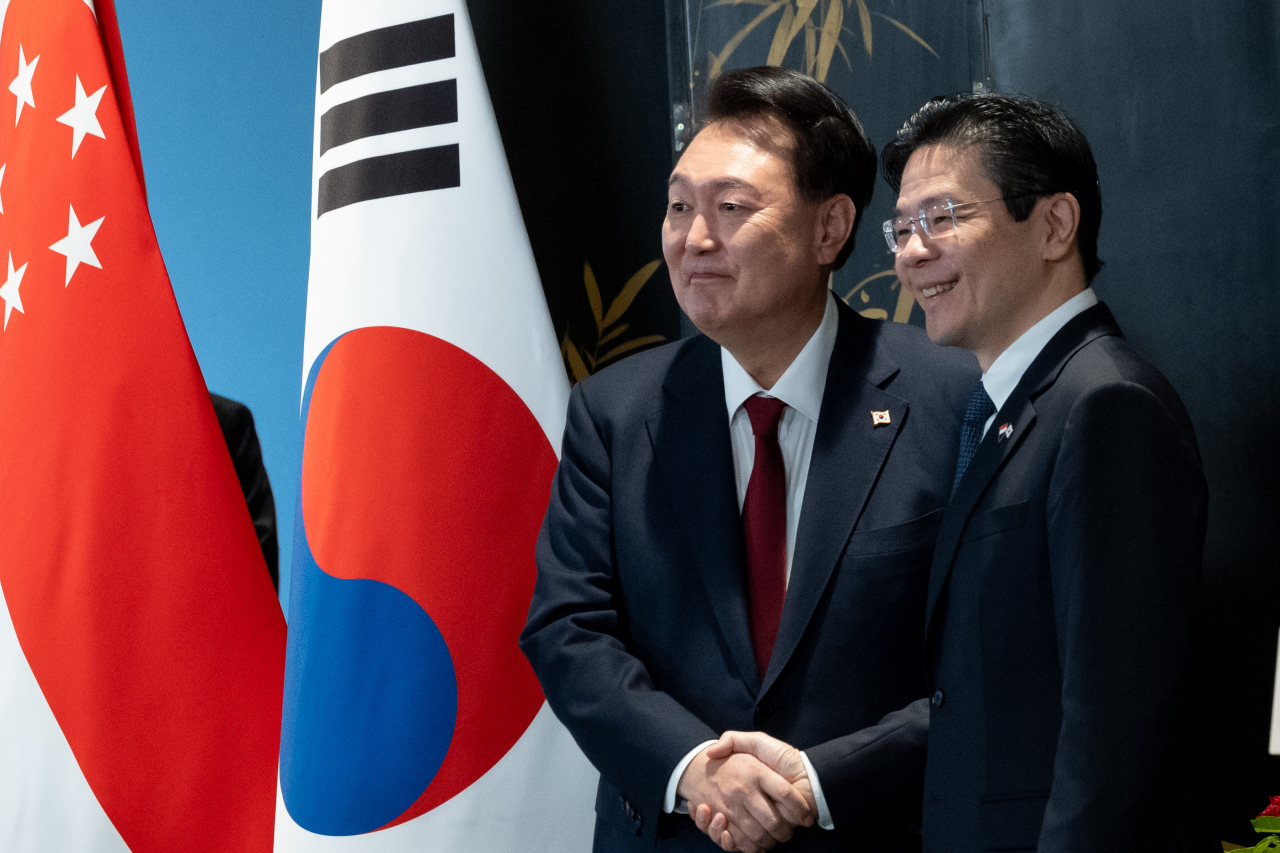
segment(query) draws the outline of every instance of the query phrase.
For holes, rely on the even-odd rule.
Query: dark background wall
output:
[[[1280,604],[1280,452],[1272,436],[1280,419],[1280,380],[1274,329],[1280,322],[1280,219],[1271,212],[1279,198],[1280,24],[1275,3],[1170,0],[1158,6],[1091,0],[1063,3],[920,0],[843,0],[841,39],[824,78],[853,105],[879,147],[912,111],[932,95],[970,89],[974,82],[1051,100],[1070,112],[1090,138],[1099,166],[1105,207],[1099,248],[1107,265],[1095,283],[1128,334],[1172,379],[1194,417],[1211,489],[1211,518],[1205,557],[1204,635],[1198,661],[1197,736],[1204,749],[1211,816],[1223,840],[1253,844],[1249,821],[1280,788],[1280,759],[1266,754]],[[659,231],[672,156],[666,17],[663,4],[570,0],[561,4],[474,4],[470,10],[493,101],[557,333],[585,362],[631,340],[646,345],[680,336],[680,317],[663,267],[653,274],[620,318],[600,329],[583,276],[589,263],[599,287],[601,318],[635,272],[661,258]],[[721,54],[724,69],[765,63],[782,13],[757,23],[726,55],[725,48],[765,7],[754,3],[713,7],[711,0],[671,0],[677,24],[676,101],[691,80],[695,97]],[[832,286],[859,311],[919,323],[920,313],[900,304],[891,259],[877,231],[894,199],[882,183],[867,213],[854,256]],[[815,67],[801,31],[780,60],[790,67]],[[820,26],[832,0],[820,0],[815,19]]]
[[[469,4],[473,28],[529,236],[562,348],[577,347],[581,365],[590,369],[619,347],[641,342],[634,350],[680,337],[680,317],[664,266],[659,265],[617,321],[597,324],[584,268],[589,264],[600,295],[600,320],[605,319],[629,279],[662,258],[660,232],[666,199],[666,180],[672,166],[668,126],[667,65],[663,4],[568,0],[553,4],[513,2]]]

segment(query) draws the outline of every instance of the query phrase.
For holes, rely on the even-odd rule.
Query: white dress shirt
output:
[[[838,316],[834,295],[829,292],[824,316],[817,330],[771,389],[766,392],[724,348],[720,351],[739,509],[743,506],[754,461],[755,441],[749,417],[743,405],[747,399],[758,394],[778,398],[788,405],[780,420],[777,437],[783,459],[786,482],[786,580],[789,584],[795,541],[828,368],[838,331]],[[676,791],[680,777],[695,756],[715,741],[707,741],[694,748],[677,764],[671,775],[664,800],[664,812],[677,811]],[[801,752],[817,804],[819,826],[831,830],[832,821],[815,771],[806,756]]]
[[[983,384],[997,411],[990,416],[985,423],[983,433],[984,438],[1000,410],[1018,384],[1027,369],[1048,343],[1072,318],[1098,303],[1098,299],[1091,287],[1086,289],[1065,302],[1030,328],[998,356],[981,378]]]

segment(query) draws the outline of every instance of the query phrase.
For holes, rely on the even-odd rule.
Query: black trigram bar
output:
[[[324,153],[332,147],[366,137],[398,131],[456,122],[458,118],[456,79],[376,93],[337,105],[321,116],[320,153]]]
[[[325,172],[319,179],[317,217],[337,208],[364,201],[400,195],[460,186],[459,145],[450,145],[414,150],[360,160]]]
[[[320,54],[319,60],[321,93],[340,82],[373,72],[453,57],[455,52],[454,15],[448,14],[436,17],[374,30],[341,40]]]

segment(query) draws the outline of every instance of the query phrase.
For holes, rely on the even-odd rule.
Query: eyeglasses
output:
[[[896,254],[902,250],[910,239],[911,234],[916,233],[917,224],[926,236],[935,239],[954,230],[958,224],[955,211],[975,205],[1001,201],[1015,197],[1003,197],[986,200],[958,203],[947,197],[925,208],[921,209],[915,217],[900,217],[884,221],[882,225],[883,234],[890,251]]]

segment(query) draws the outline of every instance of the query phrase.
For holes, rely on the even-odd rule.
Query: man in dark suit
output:
[[[936,544],[928,600],[926,655],[931,696],[923,825],[925,850],[947,853],[984,850],[1093,851],[1206,851],[1218,849],[1200,827],[1187,740],[1193,622],[1206,517],[1206,488],[1190,419],[1170,383],[1126,342],[1111,313],[1088,286],[1101,265],[1096,249],[1102,207],[1096,169],[1087,141],[1074,122],[1054,107],[1019,95],[967,95],[933,100],[913,116],[884,150],[884,174],[898,193],[896,218],[884,224],[900,278],[924,309],[930,339],[974,352],[983,371],[966,411],[955,489]]]
[[[877,728],[883,716],[924,695],[922,635],[929,561],[952,477],[963,396],[978,374],[970,356],[931,346],[915,328],[860,318],[830,293],[827,280],[852,251],[854,230],[875,186],[875,153],[850,110],[835,94],[806,76],[773,67],[723,73],[711,91],[708,123],[692,141],[671,175],[663,247],[677,298],[702,335],[640,354],[577,385],[571,395],[562,455],[537,548],[538,579],[522,643],[551,705],[600,773],[595,850],[715,850],[684,811],[702,808],[725,815],[717,835],[750,852],[782,842],[794,850],[909,848],[922,771],[922,731],[901,720]],[[710,759],[705,748],[728,729],[761,729],[805,750],[782,776],[747,754]]]

